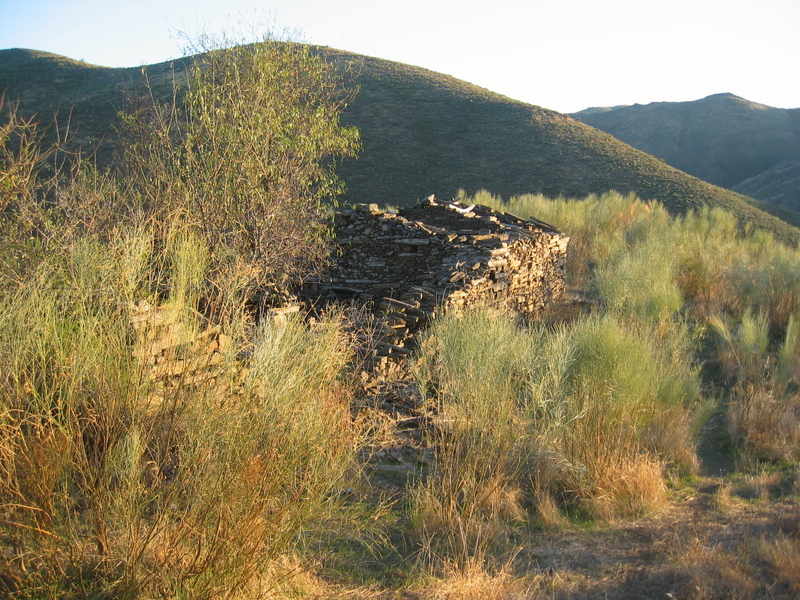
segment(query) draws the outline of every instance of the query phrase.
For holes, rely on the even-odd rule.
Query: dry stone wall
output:
[[[373,346],[367,359],[374,366],[385,366],[394,358],[410,354],[415,332],[441,310],[459,312],[478,305],[495,305],[528,316],[535,316],[564,293],[564,269],[569,238],[551,226],[533,219],[524,219],[480,205],[463,206],[457,202],[440,201],[431,196],[415,206],[400,210],[397,214],[380,211],[376,205],[360,205],[338,212],[335,221],[335,235],[340,252],[329,272],[306,289],[313,296],[330,300],[354,299],[371,303],[375,317]]]
[[[224,352],[230,340],[221,330],[221,326],[208,324],[204,317],[198,313],[193,316],[197,326],[189,327],[179,308],[155,307],[143,300],[131,306],[131,324],[136,336],[132,353],[147,370],[147,379],[163,389],[180,385],[200,385],[216,379],[223,372]]]
[[[360,205],[336,213],[335,232],[340,251],[328,273],[303,290],[312,302],[354,300],[371,308],[369,323],[355,323],[361,345],[364,388],[379,387],[396,374],[404,374],[405,357],[412,353],[417,332],[437,314],[446,311],[458,313],[479,305],[495,306],[533,317],[564,294],[564,272],[568,237],[547,224],[534,220],[526,220],[479,205],[463,206],[456,202],[442,202],[431,197],[396,214],[380,211],[376,205]],[[222,372],[228,339],[218,326],[212,326],[197,313],[195,327],[187,327],[176,308],[154,307],[143,301],[132,307],[132,324],[137,338],[132,352],[146,364],[149,379],[163,390],[178,385],[215,383]],[[302,308],[297,302],[271,309],[265,316],[279,321]]]

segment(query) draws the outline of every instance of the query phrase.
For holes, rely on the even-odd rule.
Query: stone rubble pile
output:
[[[154,307],[145,301],[140,301],[131,307],[131,324],[136,335],[132,353],[147,370],[147,378],[162,389],[183,385],[194,385],[207,384],[211,380],[216,380],[223,372],[224,351],[230,341],[218,325],[210,325],[199,312],[195,315],[196,327],[189,326],[178,309],[166,307]]]
[[[359,342],[363,389],[372,396],[384,399],[387,407],[398,403],[397,387],[407,375],[407,360],[416,347],[416,336],[433,317],[444,312],[462,313],[475,306],[492,306],[533,318],[564,294],[564,272],[568,237],[545,223],[531,219],[527,220],[483,206],[440,201],[431,196],[418,204],[395,213],[380,211],[376,205],[360,205],[336,212],[335,238],[340,250],[328,272],[302,290],[308,305],[350,301],[369,310],[354,311],[361,316],[350,325]],[[176,311],[142,302],[133,307],[132,322],[137,337],[134,352],[148,368],[148,378],[165,389],[175,385],[216,382],[224,366],[224,352],[229,340],[218,327],[205,322],[198,313],[195,327],[188,328]],[[265,316],[279,322],[302,309],[298,301],[272,309]],[[419,407],[405,406],[399,411],[414,415]]]
[[[338,211],[335,220],[335,236],[340,252],[330,270],[306,289],[306,294],[327,301],[353,300],[372,305],[374,320],[371,325],[372,344],[367,344],[365,367],[384,373],[397,369],[403,358],[413,351],[415,334],[435,315],[444,311],[459,313],[476,306],[487,305],[511,310],[528,317],[537,316],[548,304],[564,295],[564,269],[569,238],[551,226],[533,219],[524,219],[480,205],[463,206],[458,202],[440,201],[431,196],[418,204],[395,213],[380,211],[376,205],[361,205]]]

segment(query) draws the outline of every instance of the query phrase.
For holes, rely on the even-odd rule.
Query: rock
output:
[[[336,301],[343,298],[372,302],[375,334],[371,348],[378,348],[377,355],[370,359],[370,366],[383,372],[391,365],[402,363],[413,350],[415,334],[441,311],[459,313],[481,305],[497,306],[534,318],[550,303],[564,295],[564,271],[569,238],[551,226],[535,219],[527,220],[480,205],[464,207],[457,202],[441,202],[431,195],[416,206],[403,209],[396,214],[380,212],[375,204],[339,210],[335,218],[335,238],[340,250],[329,270],[318,282],[311,283],[303,293],[315,303],[326,300]]]

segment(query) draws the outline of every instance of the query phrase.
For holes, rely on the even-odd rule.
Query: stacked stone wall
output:
[[[380,211],[376,205],[361,205],[337,212],[335,225],[336,241],[341,249],[328,273],[304,290],[309,302],[351,300],[371,308],[369,322],[358,323],[366,387],[374,386],[405,370],[403,358],[412,353],[417,332],[435,316],[444,311],[459,313],[484,304],[534,317],[564,294],[564,271],[568,237],[543,222],[522,219],[481,206],[462,206],[458,203],[440,202],[432,197],[397,214]],[[201,315],[196,315],[196,327],[186,327],[177,311],[140,302],[132,309],[132,324],[137,335],[133,352],[148,368],[148,378],[159,385],[157,395],[176,385],[215,383],[222,371],[228,339],[219,327],[206,323]],[[265,316],[279,321],[300,310],[300,304],[294,303],[270,310]]]
[[[569,237],[541,221],[524,219],[480,205],[463,206],[456,202],[443,202],[430,197],[417,205],[394,213],[380,211],[376,205],[360,205],[337,212],[334,234],[340,251],[329,272],[306,289],[313,297],[332,300],[355,299],[373,306],[376,342],[369,360],[384,366],[394,356],[409,354],[415,332],[440,311],[462,312],[474,306],[489,305],[511,310],[528,317],[535,317],[549,304],[563,295],[566,253]]]

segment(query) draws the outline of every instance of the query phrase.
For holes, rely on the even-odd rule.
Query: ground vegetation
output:
[[[800,549],[800,380],[800,251],[717,206],[673,214],[657,201],[615,192],[570,199],[530,195],[502,199],[484,190],[461,199],[544,220],[572,236],[567,267],[568,295],[534,320],[490,309],[434,321],[392,394],[415,404],[415,425],[363,390],[356,349],[366,314],[351,306],[275,320],[253,309],[253,297],[285,273],[302,278],[322,239],[320,199],[338,190],[326,159],[355,150],[355,132],[337,121],[338,96],[323,83],[326,66],[304,47],[267,44],[227,49],[190,69],[174,103],[139,104],[127,119],[131,139],[124,169],[107,172],[65,153],[66,144],[47,144],[41,126],[6,103],[0,138],[0,366],[0,590],[12,598],[643,598],[792,598],[797,596]],[[278,99],[298,110],[276,124],[269,96],[297,91]],[[264,113],[244,111],[236,86],[263,100]],[[158,358],[166,353],[182,368],[165,372]],[[254,154],[235,161],[239,143]],[[275,212],[270,232],[258,229]]]

